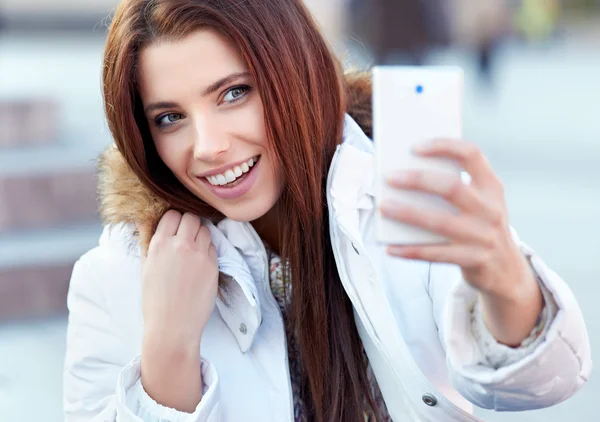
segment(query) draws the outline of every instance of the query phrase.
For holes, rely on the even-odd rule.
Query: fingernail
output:
[[[399,255],[401,256],[407,253],[408,249],[407,247],[398,245],[391,245],[387,247],[387,253],[391,255]]]
[[[382,201],[379,207],[379,211],[384,215],[388,215],[390,213],[394,206],[390,201]]]
[[[432,140],[428,140],[426,141],[420,142],[413,146],[412,151],[416,153],[421,153],[426,152],[432,149],[435,143],[436,142]]]
[[[401,171],[399,172],[390,173],[387,178],[388,183],[397,184],[405,184],[409,182],[411,176],[409,172]]]
[[[404,205],[391,200],[386,200],[381,202],[379,209],[382,214],[386,214],[388,215],[394,213],[401,212],[405,209]]]

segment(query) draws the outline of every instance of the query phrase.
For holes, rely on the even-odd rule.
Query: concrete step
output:
[[[82,225],[34,231],[24,231],[0,236],[0,320],[36,317],[64,314],[66,310],[66,296],[73,265],[82,254],[96,246],[101,232],[101,225],[92,221]]]
[[[0,173],[0,234],[16,230],[41,228],[94,220],[97,214],[95,167],[87,166],[82,168],[76,168],[29,174]]]
[[[96,158],[109,144],[108,140],[101,144],[96,145],[85,142],[77,144],[71,144],[61,139],[61,142],[54,145],[44,145],[33,148],[26,147],[18,148],[9,148],[0,150],[0,177],[27,175],[41,175],[64,171],[83,170],[95,168]]]
[[[36,146],[50,144],[57,141],[58,135],[58,106],[55,101],[48,99],[29,99],[6,99],[0,100],[0,150],[7,147],[26,146]]]

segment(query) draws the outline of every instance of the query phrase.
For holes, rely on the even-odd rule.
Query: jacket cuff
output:
[[[529,258],[540,282],[549,293],[556,304],[556,314],[548,326],[545,335],[530,350],[511,363],[506,362],[498,368],[492,366],[479,346],[471,328],[471,316],[477,301],[478,293],[464,281],[456,284],[450,294],[445,312],[444,340],[451,380],[463,397],[480,407],[502,411],[532,410],[551,406],[572,396],[589,378],[592,366],[589,340],[581,311],[568,285],[555,273],[548,268],[540,258],[524,245],[520,244],[522,252]]]
[[[471,332],[487,364],[495,369],[513,364],[517,362],[526,356],[534,352],[537,347],[543,343],[556,316],[558,309],[556,302],[548,289],[541,280],[539,274],[531,267],[540,287],[544,301],[544,306],[537,321],[536,325],[527,338],[523,340],[519,347],[511,347],[498,342],[490,332],[483,320],[483,315],[480,302],[478,299],[471,314]]]
[[[119,414],[125,414],[130,417],[126,420],[151,422],[215,422],[219,420],[219,382],[216,368],[206,360],[201,360],[201,370],[203,385],[203,397],[193,413],[182,412],[159,404],[146,393],[141,382],[141,366],[139,355],[132,362],[122,369],[117,382],[117,405],[119,409]]]

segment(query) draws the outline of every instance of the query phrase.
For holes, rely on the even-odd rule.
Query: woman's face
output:
[[[141,51],[138,75],[140,94],[151,133],[160,157],[182,184],[198,197],[231,219],[239,221],[253,221],[267,213],[278,202],[283,186],[283,176],[279,165],[275,160],[266,136],[262,103],[245,63],[235,46],[216,32],[209,30],[200,30],[179,41],[158,41]]]

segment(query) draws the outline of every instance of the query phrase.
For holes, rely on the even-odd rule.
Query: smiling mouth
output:
[[[204,177],[205,180],[214,187],[223,188],[230,188],[235,186],[245,179],[252,171],[259,160],[261,156],[256,156],[241,164],[242,165],[235,166],[228,170],[220,174]]]

